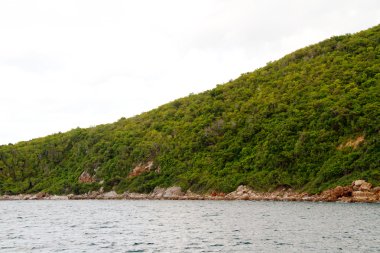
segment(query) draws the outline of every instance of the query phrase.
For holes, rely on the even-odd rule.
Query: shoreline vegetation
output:
[[[319,43],[300,49],[260,68],[201,93],[177,99],[152,110],[130,118],[121,118],[116,122],[83,129],[78,127],[69,131],[14,144],[0,145],[0,193],[1,199],[24,198],[52,198],[56,195],[74,199],[110,199],[114,198],[147,199],[219,199],[353,201],[375,202],[379,200],[380,172],[380,24],[367,30],[358,33],[332,37]],[[362,188],[350,184],[359,179],[366,180]]]
[[[298,201],[321,202],[345,202],[380,203],[380,187],[372,187],[372,185],[364,180],[357,180],[348,186],[338,186],[333,189],[326,190],[319,194],[312,194],[296,192],[290,189],[283,188],[272,192],[259,192],[253,191],[250,187],[242,185],[232,192],[227,194],[223,193],[214,192],[206,194],[200,194],[194,193],[189,190],[184,193],[181,188],[176,186],[167,188],[156,187],[152,193],[133,193],[127,192],[119,194],[114,191],[106,192],[98,191],[94,191],[84,194],[76,195],[72,194],[66,195],[52,195],[42,192],[35,194],[1,195],[0,200],[89,200],[177,200],[241,200],[264,201]]]

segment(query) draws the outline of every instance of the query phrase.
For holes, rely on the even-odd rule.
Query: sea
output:
[[[0,201],[0,252],[116,252],[380,252],[380,204],[350,203],[279,202],[265,201],[222,201],[126,200],[33,200],[31,201]]]

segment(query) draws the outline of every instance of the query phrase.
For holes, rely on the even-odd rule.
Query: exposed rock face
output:
[[[151,194],[150,193],[150,197],[157,199],[159,199],[163,198],[166,189],[164,188],[159,187],[155,187],[155,188]]]
[[[294,192],[289,189],[282,189],[272,192],[257,192],[251,189],[250,187],[241,185],[235,191],[228,194],[227,194],[225,198],[228,199],[232,200],[236,199],[241,200],[270,200],[293,201],[297,200],[302,201],[306,201],[308,196],[306,193],[300,193]]]
[[[370,190],[376,194],[380,194],[380,187],[376,187]]]
[[[332,201],[355,202],[375,202],[380,201],[380,196],[377,192],[372,189],[372,185],[364,180],[357,180],[352,182],[351,186],[347,186],[343,187],[338,185],[335,189],[325,191],[321,193],[319,197],[315,197],[319,201]]]
[[[255,193],[254,192],[250,187],[242,185],[240,185],[235,191],[230,193],[226,195],[226,198],[230,199],[234,199],[247,200],[251,198],[255,197]]]
[[[189,189],[184,196],[186,196],[187,199],[192,200],[203,200],[204,198],[204,196],[199,194],[194,193]]]
[[[372,192],[366,191],[354,191],[353,194],[353,201],[356,202],[376,202],[378,200],[378,196],[376,196],[376,194]]]
[[[102,195],[103,197],[107,199],[111,199],[119,197],[119,195],[114,191],[109,191],[111,192],[107,192]]]
[[[321,193],[321,194],[319,197],[320,200],[325,201],[336,201],[340,198],[344,197],[348,197],[352,196],[352,194],[353,190],[351,186],[347,186],[343,187],[341,186],[337,186],[337,187],[333,189],[327,190]]]
[[[36,194],[35,197],[37,199],[41,199],[46,198],[50,196],[48,193],[42,192],[40,192]]]
[[[367,182],[364,180],[357,180],[353,182],[352,183],[353,190],[357,191],[361,190],[359,191],[368,191],[372,188],[372,184]]]
[[[345,148],[350,147],[354,149],[358,147],[360,143],[361,144],[365,139],[364,136],[359,136],[355,139],[353,139],[349,140],[345,143],[338,146],[338,149],[341,150]]]
[[[163,195],[164,198],[168,199],[172,198],[176,198],[180,196],[182,196],[185,194],[182,191],[181,187],[173,186],[175,187],[170,187],[166,189]]]
[[[148,162],[144,164],[140,164],[135,167],[132,171],[132,172],[129,173],[128,177],[134,177],[139,175],[143,173],[151,171],[153,167],[153,161],[148,161]]]
[[[149,194],[124,192],[124,194],[118,194],[114,191],[107,192],[95,191],[80,195],[52,196],[46,193],[11,195],[6,195],[0,196],[0,200],[36,200],[40,199],[59,200],[71,199],[75,200],[86,199],[159,199],[182,200],[261,200],[284,201],[330,201],[353,202],[380,202],[380,187],[372,188],[371,184],[363,180],[356,180],[349,186],[337,186],[336,188],[327,190],[318,195],[310,195],[306,193],[299,193],[285,188],[279,189],[273,192],[257,192],[247,186],[241,185],[234,191],[228,194],[215,192],[211,192],[210,194],[202,195],[194,193],[188,190],[185,194],[180,187],[176,186],[165,188],[156,187],[153,192]]]
[[[367,191],[371,190],[372,186],[372,184],[367,182],[365,182],[360,186],[359,190],[362,191]]]
[[[352,186],[354,190],[359,190],[359,189],[364,182],[365,184],[365,180],[357,180],[352,182]]]
[[[126,199],[151,199],[148,194],[138,193],[131,193],[128,192],[124,193],[125,200]]]
[[[83,171],[78,180],[81,183],[92,183],[96,181],[87,171]]]
[[[184,191],[183,193],[181,187],[174,186],[166,189],[164,188],[156,187],[153,192],[149,195],[150,198],[159,199],[177,199],[180,197],[185,195]]]

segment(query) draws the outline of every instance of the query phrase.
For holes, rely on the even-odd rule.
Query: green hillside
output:
[[[174,185],[197,192],[217,191],[222,192],[231,192],[239,185],[244,184],[261,191],[273,190],[281,186],[314,193],[338,185],[348,184],[355,179],[364,179],[375,185],[380,185],[380,25],[353,35],[336,36],[322,42],[299,50],[250,73],[242,74],[239,78],[205,92],[179,99],[153,110],[128,119],[123,118],[114,123],[86,129],[77,129],[21,143],[0,146],[0,194],[32,193],[41,191],[58,194],[82,193],[102,187],[106,190],[145,192],[150,192],[157,186],[167,187]],[[129,175],[135,167],[153,162],[150,170],[141,174]],[[84,170],[94,177],[94,183],[79,183],[78,178]]]

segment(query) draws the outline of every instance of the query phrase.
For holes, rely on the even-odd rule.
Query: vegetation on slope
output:
[[[240,184],[248,185],[257,190],[272,190],[278,187],[287,187],[314,193],[339,184],[347,184],[360,177],[376,185],[380,185],[380,45],[380,25],[368,30],[352,35],[338,36],[302,49],[251,73],[247,73],[234,80],[209,91],[179,99],[148,112],[129,119],[121,119],[115,123],[84,129],[79,128],[26,142],[0,146],[0,194],[32,193],[42,191],[58,194],[81,193],[98,189],[103,186],[106,190],[150,192],[157,186],[167,187],[174,185],[197,192],[215,191],[226,192],[232,191]],[[153,160],[153,170],[134,177],[127,177],[134,167]],[[92,183],[79,183],[78,178],[84,170],[98,180]]]

